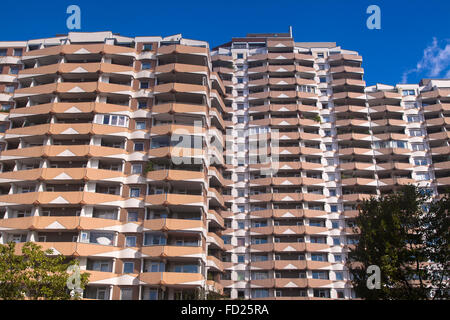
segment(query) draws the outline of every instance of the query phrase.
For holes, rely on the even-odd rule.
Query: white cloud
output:
[[[432,44],[425,48],[424,51],[423,56],[419,62],[417,63],[416,68],[410,69],[404,72],[402,76],[402,83],[406,83],[408,80],[408,75],[412,73],[420,73],[427,77],[441,77],[450,78],[450,40],[440,41],[444,43],[443,47],[439,46],[439,42],[434,36],[433,38]]]

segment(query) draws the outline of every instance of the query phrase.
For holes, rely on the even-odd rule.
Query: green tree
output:
[[[356,218],[355,231],[359,233],[359,240],[354,249],[350,250],[347,264],[353,278],[352,283],[358,297],[365,299],[445,299],[449,297],[450,288],[448,280],[450,276],[449,251],[450,232],[449,217],[450,205],[449,194],[442,195],[440,199],[432,199],[429,193],[416,187],[408,185],[399,192],[386,195],[364,201],[360,207],[359,214]],[[367,280],[370,275],[365,272],[370,265],[375,265],[379,267],[381,272],[381,289],[368,289]]]
[[[44,251],[41,246],[31,242],[27,242],[23,246],[20,254],[16,254],[16,245],[13,241],[5,245],[0,245],[0,299],[10,300],[29,299],[39,299],[62,300],[71,298],[70,291],[67,286],[67,281],[70,275],[67,271],[68,266],[78,265],[78,261],[74,259],[68,260],[64,255],[52,255],[52,250],[50,249]],[[89,273],[82,273],[80,277],[80,286],[83,290],[89,279]],[[76,294],[75,298],[79,298]]]

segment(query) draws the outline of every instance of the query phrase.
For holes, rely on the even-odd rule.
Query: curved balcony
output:
[[[51,145],[49,146],[41,146],[7,150],[0,152],[0,160],[12,160],[26,158],[46,158],[63,157],[67,158],[76,157],[98,157],[102,158],[109,157],[114,157],[122,159],[126,158],[126,152],[124,149],[108,147],[87,145],[71,145],[63,146]]]
[[[172,258],[179,258],[177,257],[199,259],[204,255],[204,249],[200,246],[183,246],[165,245],[161,246],[160,244],[156,246],[143,246],[139,249],[143,255],[151,257]]]
[[[209,55],[208,48],[205,47],[191,46],[176,44],[172,45],[162,46],[157,49],[157,53],[155,53],[159,56],[161,55],[176,54],[187,54],[198,55],[207,56]]]
[[[157,206],[178,205],[195,206],[204,207],[206,200],[204,196],[200,195],[177,194],[165,193],[167,194],[162,194],[146,195],[144,200],[146,205],[153,206],[151,205]]]
[[[88,123],[51,123],[47,124],[43,124],[26,127],[14,128],[5,131],[5,139],[23,137],[31,136],[48,135],[102,135],[125,136],[129,133],[128,128],[116,126]]]
[[[98,113],[111,113],[128,115],[130,112],[129,106],[123,106],[119,105],[102,103],[86,102],[72,103],[51,103],[38,105],[22,108],[10,109],[10,117],[13,118],[23,117],[41,114],[70,114],[89,113],[93,112]]]
[[[170,272],[146,272],[139,274],[139,280],[147,284],[152,285],[159,285],[168,287],[185,288],[191,288],[198,287],[202,286],[205,280],[202,274],[198,273],[192,273]]]
[[[206,66],[193,65],[189,64],[173,63],[168,64],[155,66],[155,74],[158,75],[170,73],[192,73],[197,74],[208,75],[209,71],[208,67]]]
[[[183,103],[163,103],[165,104],[160,104],[152,106],[152,113],[155,114],[166,114],[164,113],[171,114],[187,114],[191,113],[206,116],[208,110],[208,106],[204,105],[200,105]]]
[[[50,180],[55,181],[64,181],[68,180],[72,181],[77,180],[97,181],[102,180],[117,181],[121,181],[125,176],[122,172],[118,171],[90,168],[36,168],[38,169],[23,170],[4,172],[0,173],[0,182],[6,182],[29,181],[46,181]]]
[[[124,199],[119,195],[114,195],[91,192],[75,191],[73,192],[35,192],[14,194],[0,195],[0,204],[12,206],[15,205],[25,205],[54,204],[67,204],[96,205],[109,205],[116,206]]]

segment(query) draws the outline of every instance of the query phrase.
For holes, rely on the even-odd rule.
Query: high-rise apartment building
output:
[[[403,185],[411,183],[426,188],[437,195],[450,185],[450,79],[424,79],[420,84],[378,85],[366,87],[361,66],[362,57],[333,43],[295,42],[291,33],[251,34],[212,49],[206,42],[184,39],[179,35],[167,37],[125,37],[108,32],[78,33],[21,42],[0,42],[0,243],[15,241],[19,250],[24,241],[33,241],[58,253],[77,258],[82,269],[92,274],[83,296],[94,299],[191,299],[198,289],[222,292],[232,298],[269,299],[350,299],[354,297],[345,265],[346,253],[358,239],[352,228],[358,202],[369,197],[393,192]]]

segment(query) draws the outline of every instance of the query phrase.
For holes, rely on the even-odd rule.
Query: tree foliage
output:
[[[50,249],[43,251],[41,246],[31,242],[25,243],[21,250],[21,254],[16,254],[16,245],[13,241],[5,245],[0,245],[0,299],[10,300],[33,299],[39,299],[62,300],[71,298],[70,291],[67,286],[67,281],[70,275],[67,271],[69,266],[78,264],[77,260],[73,259],[69,261],[64,255],[52,255],[52,250]],[[88,273],[82,273],[80,279],[80,286],[83,290],[87,283],[89,275]]]
[[[450,230],[449,220],[450,202],[449,194],[445,194],[439,199],[432,199],[427,192],[416,187],[410,185],[403,188],[401,192],[370,199],[362,203],[359,214],[356,218],[356,231],[360,232],[359,241],[353,250],[351,249],[347,263],[351,274],[353,278],[352,283],[358,297],[370,299],[448,299],[450,290],[449,281],[450,271],[449,252]],[[369,289],[367,285],[369,275],[365,272],[370,265],[377,265],[381,272],[381,289]]]

